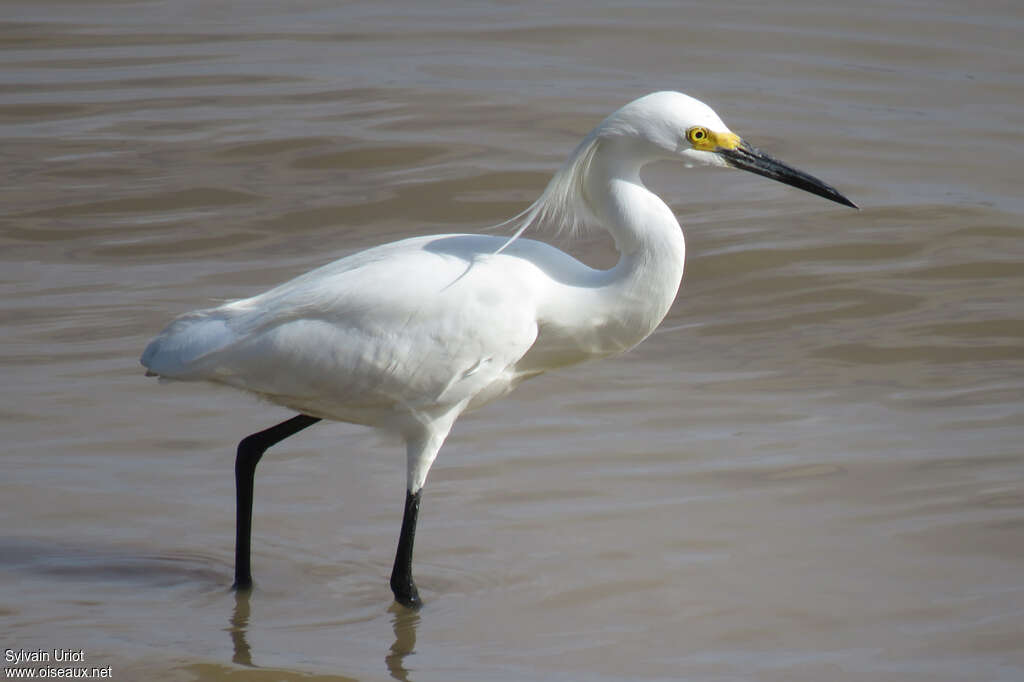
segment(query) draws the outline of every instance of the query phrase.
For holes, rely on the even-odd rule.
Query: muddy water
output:
[[[763,2],[734,7],[652,2],[598,10],[576,1],[547,5],[296,2],[14,2],[3,4],[0,66],[0,425],[0,638],[6,651],[73,649],[120,680],[1006,680],[1024,680],[1024,314],[1024,203],[1020,199],[1024,12],[1017,3],[915,3]],[[359,248],[409,235],[479,229],[520,211],[583,134],[610,110],[646,91],[676,88],[704,98],[753,143],[834,183],[864,208],[858,213],[752,176],[656,165],[646,176],[684,223],[690,255],[681,295],[659,332],[627,356],[545,376],[459,423],[430,476],[417,543],[417,577],[427,605],[419,615],[393,608],[387,580],[401,515],[405,461],[400,447],[356,426],[321,424],[271,451],[258,472],[254,552],[257,589],[247,601],[230,594],[233,521],[232,451],[238,439],[289,414],[227,390],[146,380],[136,359],[149,337],[176,313],[252,293]],[[561,245],[596,265],[613,262],[609,244],[595,237]]]

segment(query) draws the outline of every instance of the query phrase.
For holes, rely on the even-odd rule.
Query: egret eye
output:
[[[707,142],[710,136],[708,129],[700,126],[696,126],[687,130],[686,136],[689,142],[695,145],[703,144]]]

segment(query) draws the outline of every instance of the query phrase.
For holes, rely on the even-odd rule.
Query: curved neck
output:
[[[644,185],[640,177],[640,170],[646,163],[655,159],[615,147],[622,142],[604,141],[593,157],[585,182],[585,191],[590,206],[600,224],[611,234],[620,253],[619,263],[608,272],[610,286],[606,293],[614,300],[619,311],[643,332],[642,340],[660,323],[674,300],[681,282],[685,257],[685,243],[681,228],[670,208]]]
[[[569,288],[556,297],[557,302],[543,314],[541,336],[532,356],[547,367],[563,365],[622,352],[638,344],[652,332],[666,315],[678,291],[683,271],[685,248],[682,232],[671,210],[663,201],[643,185],[638,172],[647,159],[602,141],[602,146],[594,152],[581,187],[594,220],[612,235],[620,255],[618,263],[607,271],[590,271],[592,276],[586,286]],[[624,163],[619,159],[635,159]]]
[[[598,223],[612,235],[619,253],[625,256],[652,248],[651,240],[668,238],[670,242],[682,237],[679,225],[668,206],[656,195],[646,188],[640,176],[641,169],[657,157],[647,157],[638,153],[622,140],[602,140],[593,154],[582,186],[586,202]]]

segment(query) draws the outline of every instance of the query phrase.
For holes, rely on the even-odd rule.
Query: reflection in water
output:
[[[420,621],[420,613],[395,604],[391,608],[393,616],[392,624],[395,640],[391,647],[390,652],[385,658],[386,665],[391,676],[395,679],[404,682],[409,682],[410,678],[408,669],[404,665],[404,658],[413,653],[416,642],[416,630]]]
[[[251,667],[255,667],[252,662],[251,650],[247,640],[247,631],[250,614],[250,602],[251,592],[247,590],[235,590],[235,605],[228,630],[231,636],[234,653],[232,659],[234,663]]]
[[[384,661],[391,677],[402,682],[410,682],[409,670],[404,665],[404,658],[413,653],[416,645],[416,631],[420,621],[419,613],[394,603],[389,610],[393,614],[392,625],[395,638]],[[252,652],[247,637],[250,615],[251,591],[235,591],[235,604],[227,630],[231,637],[233,653],[232,663],[252,668],[258,667],[252,662]]]

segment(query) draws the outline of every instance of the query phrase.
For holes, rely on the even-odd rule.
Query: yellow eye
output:
[[[695,126],[687,130],[686,136],[689,142],[697,146],[705,145],[708,141],[710,136],[708,129],[700,126]]]

